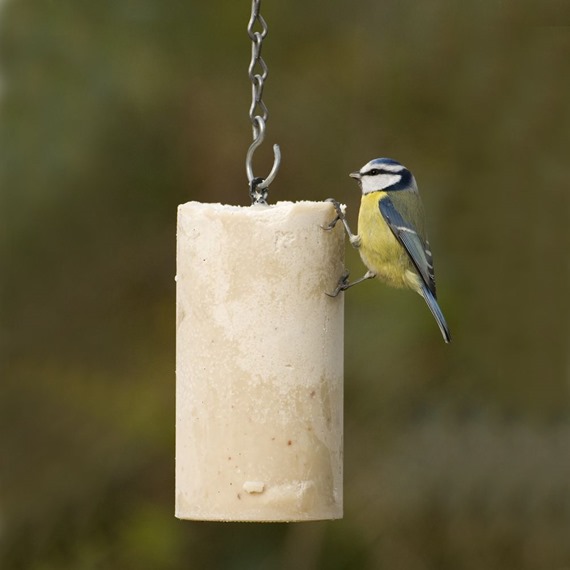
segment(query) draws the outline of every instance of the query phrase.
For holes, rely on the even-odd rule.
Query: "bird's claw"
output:
[[[330,202],[335,209],[337,215],[330,223],[325,226],[321,225],[321,229],[328,231],[332,230],[336,225],[337,222],[345,219],[345,209],[338,201],[333,198],[329,198],[324,201],[326,202]]]
[[[349,275],[349,271],[345,270],[340,277],[338,281],[337,285],[335,289],[332,293],[325,292],[326,295],[333,298],[337,296],[341,292],[345,290],[350,286],[348,281]]]
[[[339,219],[344,219],[345,217],[345,210],[346,206],[341,205],[338,201],[333,198],[329,198],[325,200],[325,202],[329,202],[332,204],[336,211],[337,215]]]
[[[340,220],[339,216],[336,216],[329,224],[325,225],[320,225],[321,229],[328,231],[333,230],[336,225],[336,223]]]

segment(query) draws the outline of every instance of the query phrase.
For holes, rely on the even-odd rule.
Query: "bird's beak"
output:
[[[361,178],[361,176],[360,172],[353,172],[349,174],[349,176],[358,180],[362,179]]]

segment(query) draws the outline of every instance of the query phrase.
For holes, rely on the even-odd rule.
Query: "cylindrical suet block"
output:
[[[176,436],[176,516],[182,519],[228,521],[303,521],[342,518],[343,393],[343,294],[333,299],[324,293],[333,291],[344,268],[344,236],[340,223],[331,231],[322,230],[335,216],[335,210],[329,202],[282,202],[275,205],[243,207],[191,202],[179,206],[177,242]]]

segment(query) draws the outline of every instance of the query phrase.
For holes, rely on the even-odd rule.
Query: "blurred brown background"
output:
[[[180,522],[173,515],[175,217],[177,204],[190,200],[248,204],[244,159],[250,141],[247,25],[250,1],[110,0],[6,0],[1,7],[0,194],[1,373],[0,390],[0,569],[239,569],[561,570],[570,568],[569,234],[570,33],[562,3],[543,3],[535,13],[526,2],[402,2],[398,0],[263,1],[262,10],[271,30],[262,50],[270,70],[264,97],[270,112],[266,142],[253,159],[256,175],[270,171],[272,143],[280,143],[284,162],[270,193],[270,201],[336,198],[349,204],[349,219],[355,226],[359,194],[348,174],[376,156],[395,157],[414,171],[427,206],[441,304],[455,338],[447,347],[421,298],[370,282],[346,293],[345,518],[341,522],[267,525]],[[347,262],[354,277],[364,271],[356,255],[349,250]]]

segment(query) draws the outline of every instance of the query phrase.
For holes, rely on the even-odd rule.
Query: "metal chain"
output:
[[[268,75],[268,68],[261,55],[262,43],[268,32],[267,23],[260,13],[261,0],[252,0],[252,10],[247,29],[248,34],[252,42],[252,56],[248,71],[249,78],[252,84],[252,101],[249,111],[249,116],[252,124],[253,134],[253,141],[246,154],[246,172],[250,187],[250,195],[253,204],[267,204],[267,189],[274,179],[280,166],[281,156],[279,145],[273,145],[274,157],[274,163],[270,173],[266,178],[255,177],[253,173],[252,162],[254,152],[263,141],[265,137],[266,124],[268,117],[268,110],[262,98],[265,81]],[[262,31],[253,31],[257,23]]]
[[[261,120],[265,122],[268,117],[268,111],[266,106],[262,100],[263,89],[265,81],[268,75],[268,68],[261,55],[262,43],[268,32],[268,27],[266,22],[260,13],[260,8],[261,0],[253,0],[252,5],[252,13],[248,25],[247,31],[252,43],[252,56],[248,71],[249,78],[252,83],[252,101],[249,112],[249,116],[253,127],[253,135],[254,139],[258,137],[259,133],[259,128],[256,121],[256,111],[259,106]],[[262,31],[253,31],[257,21],[260,26]],[[261,73],[255,73],[256,66],[260,68]]]

